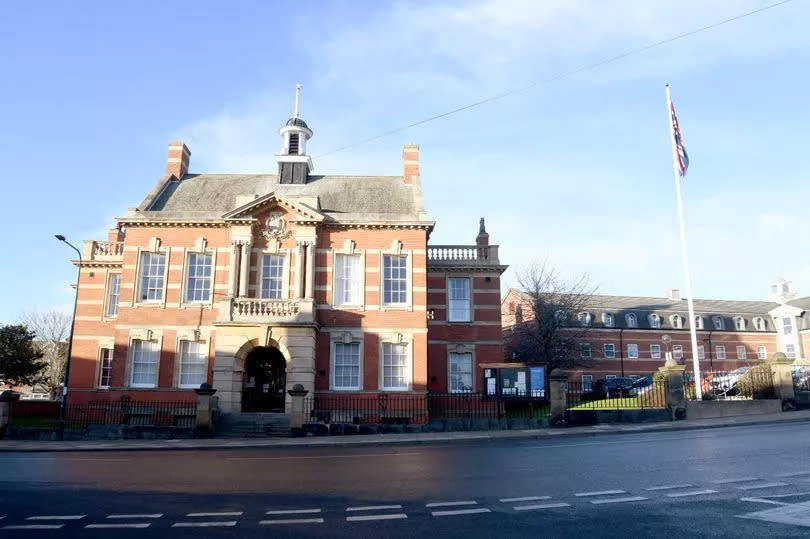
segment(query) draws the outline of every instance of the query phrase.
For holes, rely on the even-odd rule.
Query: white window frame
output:
[[[99,389],[108,389],[111,387],[113,363],[114,361],[114,347],[110,346],[102,346],[99,350],[99,363],[98,386]],[[109,359],[109,377],[107,385],[103,383],[104,377],[105,364]],[[109,353],[109,358],[105,357]]]
[[[582,384],[582,392],[584,393],[588,392],[592,392],[593,388],[593,375],[585,374],[581,376]]]
[[[283,300],[289,297],[288,291],[289,259],[288,253],[282,252],[269,252],[262,251],[260,256],[257,261],[258,262],[257,281],[256,285],[259,299],[268,299]],[[279,257],[281,260],[279,280],[280,278],[279,297],[272,297],[265,294],[264,285],[265,279],[264,275],[265,261],[271,257]]]
[[[634,329],[638,327],[638,321],[637,316],[633,313],[628,313],[626,314],[625,315],[625,323],[627,327],[627,328],[631,328]]]
[[[698,345],[697,349],[698,355],[698,359],[701,360],[705,360],[705,346],[703,345]]]
[[[759,345],[757,349],[757,355],[758,359],[763,360],[767,360],[767,347],[763,345]]]
[[[651,359],[661,359],[661,345],[659,344],[651,344],[650,347],[650,353]]]
[[[590,343],[580,343],[580,357],[584,359],[590,359],[592,356],[592,348]],[[586,355],[586,351],[587,349],[587,353]]]
[[[448,393],[458,393],[462,394],[475,392],[476,379],[475,372],[475,363],[474,350],[470,347],[465,347],[461,344],[453,350],[448,350]],[[469,356],[470,360],[470,390],[456,389],[453,388],[453,372],[452,368],[454,356]],[[461,373],[462,377],[465,373]]]
[[[743,345],[737,345],[736,347],[736,351],[737,359],[740,360],[746,360],[747,358],[747,350],[745,346]]]
[[[395,392],[400,391],[410,391],[413,384],[413,359],[412,342],[396,339],[381,339],[379,354],[379,378],[378,383],[379,390]],[[405,371],[406,385],[386,387],[385,383],[385,351],[387,346],[396,347],[404,347],[405,353]]]
[[[162,347],[162,336],[153,336],[145,338],[135,337],[131,337],[129,343],[129,350],[128,371],[127,375],[128,387],[133,388],[137,388],[148,389],[157,388],[159,383],[160,367]],[[156,350],[156,360],[154,363],[155,367],[154,380],[149,383],[134,383],[135,369],[135,341],[147,342],[154,343]]]
[[[592,322],[592,317],[591,313],[587,312],[580,312],[578,315],[578,320],[581,325],[585,327],[587,327],[591,326]]]
[[[603,346],[603,355],[605,359],[615,359],[616,357],[616,351],[615,344],[613,343],[604,343]],[[608,355],[608,347],[610,347],[611,351],[611,355]]]
[[[648,316],[648,321],[651,328],[656,329],[660,329],[661,327],[661,318],[658,314],[653,313],[649,315]]]
[[[782,317],[781,320],[782,331],[783,335],[791,335],[794,333],[794,329],[795,323],[794,325],[793,317],[788,316],[786,317]]]
[[[721,331],[725,330],[725,323],[722,317],[718,316],[713,316],[712,319],[713,326],[715,330]]]
[[[617,375],[613,374],[607,374],[609,375],[605,375],[605,379],[610,379],[617,378]]]
[[[684,358],[683,345],[679,344],[673,344],[672,346],[672,350],[673,358],[676,359],[680,359]]]
[[[766,323],[764,318],[761,317],[757,317],[753,319],[754,329],[758,331],[766,331],[767,328]]]
[[[104,318],[112,319],[117,318],[120,299],[120,287],[122,274],[119,272],[112,272],[108,274],[104,299]],[[114,304],[115,310],[114,314],[110,312]],[[114,280],[117,280],[117,285],[112,284]],[[116,298],[113,304],[113,296]],[[112,294],[114,290],[116,294]]]
[[[785,346],[785,354],[787,358],[791,359],[795,359],[797,356],[796,349],[796,345],[793,343],[786,343]]]
[[[678,329],[683,329],[683,317],[680,317],[682,316],[675,314],[677,315],[671,315],[670,318],[670,322],[673,328]]]
[[[186,251],[184,258],[182,294],[181,299],[181,303],[187,305],[211,305],[213,302],[216,272],[216,250],[206,250],[198,251],[196,250]],[[191,277],[189,273],[191,269],[191,259],[192,255],[201,256],[206,256],[210,257],[211,263],[211,268],[209,280],[209,296],[207,300],[190,300],[188,296]]]
[[[704,320],[702,316],[698,315],[696,315],[693,323],[695,324],[695,329],[699,330],[703,330],[704,328]]]
[[[165,307],[166,302],[168,279],[168,272],[170,264],[171,254],[169,248],[165,249],[158,249],[154,250],[148,249],[139,249],[138,254],[136,273],[136,282],[133,296],[134,304],[151,306],[164,305]],[[143,260],[145,254],[154,255],[162,255],[164,258],[161,295],[161,299],[141,299],[141,295],[144,277],[143,273],[144,267]]]
[[[337,308],[354,309],[363,309],[365,304],[365,255],[364,251],[355,251],[351,249],[337,250],[333,252],[332,263],[333,272],[332,283],[332,305]],[[345,301],[340,297],[345,290],[343,283],[344,279],[339,274],[338,269],[341,261],[344,261],[350,258],[357,261],[357,275],[351,275],[349,281],[352,290],[356,292],[357,297],[350,301]]]
[[[390,309],[393,308],[407,308],[411,306],[412,290],[411,291],[412,253],[402,251],[397,253],[391,252],[382,252],[380,256],[380,301],[381,307]],[[386,281],[385,272],[385,259],[394,257],[403,257],[405,260],[405,276],[404,280],[405,290],[405,299],[401,302],[385,302]]]
[[[735,329],[739,331],[745,331],[746,327],[746,323],[744,318],[739,316],[734,318],[734,321]]]
[[[628,343],[627,346],[627,358],[630,359],[639,359],[639,345],[635,343]],[[631,354],[632,349],[636,350],[635,351],[635,355]]]
[[[453,323],[468,323],[473,321],[473,306],[472,301],[473,297],[472,290],[472,277],[448,277],[446,282],[447,298],[447,321]],[[463,299],[456,299],[452,298],[452,290],[451,281],[466,281],[467,285],[466,292],[467,290],[467,303],[466,316],[464,319],[454,318],[453,315],[454,312],[453,307],[453,301],[463,302]],[[459,312],[463,311],[459,308]]]
[[[359,334],[347,332],[333,333],[330,344],[330,389],[333,391],[361,391],[364,386],[363,376],[364,372],[364,340],[361,333]],[[358,378],[356,386],[337,386],[335,374],[336,366],[336,353],[339,345],[356,345],[358,346]]]
[[[725,345],[716,345],[715,350],[715,358],[719,360],[725,360],[727,356],[726,355],[726,350]]]
[[[606,312],[602,314],[602,318],[603,326],[611,328],[615,326],[615,318],[613,314]]]
[[[177,338],[177,346],[175,354],[176,359],[175,364],[175,386],[182,389],[198,389],[202,383],[207,383],[208,379],[208,374],[210,350],[210,340],[205,338],[194,339],[191,335],[190,338]],[[182,383],[183,367],[183,351],[184,343],[194,343],[199,347],[204,359],[202,363],[203,367],[203,381],[199,383]]]

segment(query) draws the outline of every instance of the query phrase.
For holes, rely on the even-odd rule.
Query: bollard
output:
[[[208,383],[202,383],[200,388],[194,390],[197,396],[196,418],[194,432],[195,437],[210,437],[213,432],[213,412],[216,389],[213,389]]]
[[[668,359],[662,367],[657,370],[662,374],[667,383],[667,391],[666,395],[667,401],[667,407],[671,410],[673,420],[685,418],[686,402],[684,383],[684,379],[685,365],[681,365],[672,359]]]
[[[568,378],[566,374],[559,369],[553,369],[549,376],[550,403],[551,411],[551,425],[564,425],[566,422],[567,398],[567,390]]]
[[[795,409],[795,393],[792,375],[792,368],[793,360],[789,358],[782,352],[776,352],[767,362],[771,370],[775,396],[782,401],[783,410]]]

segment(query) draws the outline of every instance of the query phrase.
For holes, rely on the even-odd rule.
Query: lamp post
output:
[[[63,384],[63,392],[60,404],[60,413],[59,417],[60,429],[60,439],[64,439],[66,408],[68,398],[70,369],[72,350],[72,346],[76,316],[82,258],[81,251],[65,239],[64,235],[55,235],[55,238],[72,248],[77,252],[79,262],[77,271],[76,286],[74,301],[73,314],[70,330],[65,367],[65,376]]]
[[[671,337],[666,334],[661,337],[662,341],[666,347],[665,360],[665,361],[669,362],[672,358],[671,353]]]

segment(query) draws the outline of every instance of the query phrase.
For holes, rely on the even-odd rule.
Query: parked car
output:
[[[630,391],[636,380],[628,377],[617,377],[613,378],[606,378],[597,382],[598,389],[608,398],[615,397],[626,397],[630,395]]]
[[[708,374],[704,380],[704,390],[716,395],[723,395],[732,396],[736,394],[737,390],[735,386],[738,381],[749,369],[749,367],[741,367],[724,374]]]
[[[643,394],[652,389],[653,385],[653,377],[650,375],[639,378],[632,385],[629,392],[631,396],[639,395]]]

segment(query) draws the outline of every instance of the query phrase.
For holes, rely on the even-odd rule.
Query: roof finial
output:
[[[301,88],[302,88],[302,84],[298,83],[296,84],[295,105],[294,114],[294,118],[299,118],[299,96]]]

